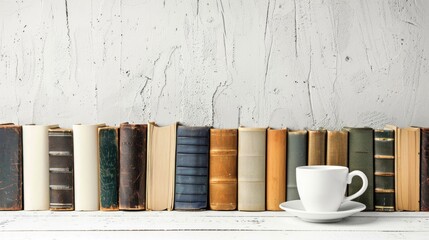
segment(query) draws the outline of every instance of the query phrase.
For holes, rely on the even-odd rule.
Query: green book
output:
[[[363,172],[368,179],[368,186],[365,192],[360,196],[353,201],[361,202],[366,205],[366,211],[374,211],[374,134],[372,128],[343,128],[349,132],[349,160],[348,160],[350,172],[355,170],[359,170]],[[348,195],[352,195],[361,189],[362,185],[362,180],[359,178],[353,178],[352,182],[349,186],[348,191]]]
[[[287,174],[286,172],[287,180],[287,188],[286,197],[287,201],[298,200],[299,196],[297,188],[296,175],[296,167],[303,166],[307,165],[308,147],[308,134],[306,130],[302,130],[300,131],[288,131],[287,142],[287,164],[286,168]]]
[[[105,211],[114,211],[119,209],[118,191],[119,185],[119,162],[118,139],[118,127],[104,127],[99,129],[99,136],[100,178],[100,210]]]

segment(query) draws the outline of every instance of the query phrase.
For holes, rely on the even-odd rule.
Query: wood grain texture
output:
[[[57,122],[66,128],[77,122],[105,122],[111,125],[124,121],[137,122],[151,120],[164,124],[177,121],[187,125],[212,125],[217,128],[236,128],[240,125],[286,127],[297,129],[321,127],[338,129],[344,125],[380,128],[386,123],[426,125],[429,113],[425,108],[429,98],[425,92],[429,87],[429,42],[429,18],[428,14],[429,2],[424,0],[372,1],[289,1],[285,0],[247,1],[222,0],[213,2],[204,0],[190,1],[142,1],[130,0],[114,1],[54,0],[24,1],[5,0],[0,2],[0,92],[4,100],[0,102],[0,119],[18,123],[42,123]]]

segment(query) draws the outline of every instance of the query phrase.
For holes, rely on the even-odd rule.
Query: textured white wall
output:
[[[175,120],[190,125],[212,125],[216,127],[261,126],[300,128],[339,128],[345,125],[380,127],[389,122],[400,125],[429,125],[429,1],[345,0],[320,1],[282,0],[219,0],[215,1],[129,0],[41,0],[0,0],[0,122],[37,123],[58,123],[66,128],[74,123],[105,122],[112,125],[123,121],[142,122],[152,119],[164,125]]]

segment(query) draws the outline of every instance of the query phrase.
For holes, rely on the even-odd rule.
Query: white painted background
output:
[[[162,124],[178,121],[191,125],[212,125],[216,127],[261,126],[300,128],[339,128],[345,125],[381,127],[386,123],[429,126],[429,1],[423,0],[367,0],[297,1],[285,0],[220,0],[214,1],[192,0],[116,0],[16,0],[0,0],[0,122],[35,123],[57,123],[68,128],[73,123],[105,122],[112,125],[124,121],[143,122],[154,120]]]

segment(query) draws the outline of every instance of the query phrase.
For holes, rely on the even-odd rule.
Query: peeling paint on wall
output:
[[[247,1],[220,0],[214,1],[142,1],[132,0],[100,1],[71,0],[57,1],[4,0],[0,2],[0,121],[21,123],[58,123],[66,127],[76,123],[105,122],[109,124],[117,124],[123,121],[137,122],[156,121],[164,125],[174,121],[190,125],[211,125],[222,128],[234,128],[240,125],[298,128],[339,128],[343,126],[369,126],[377,128],[387,124],[429,126],[428,96],[429,84],[429,2],[424,0],[368,1],[291,1],[281,0]]]

